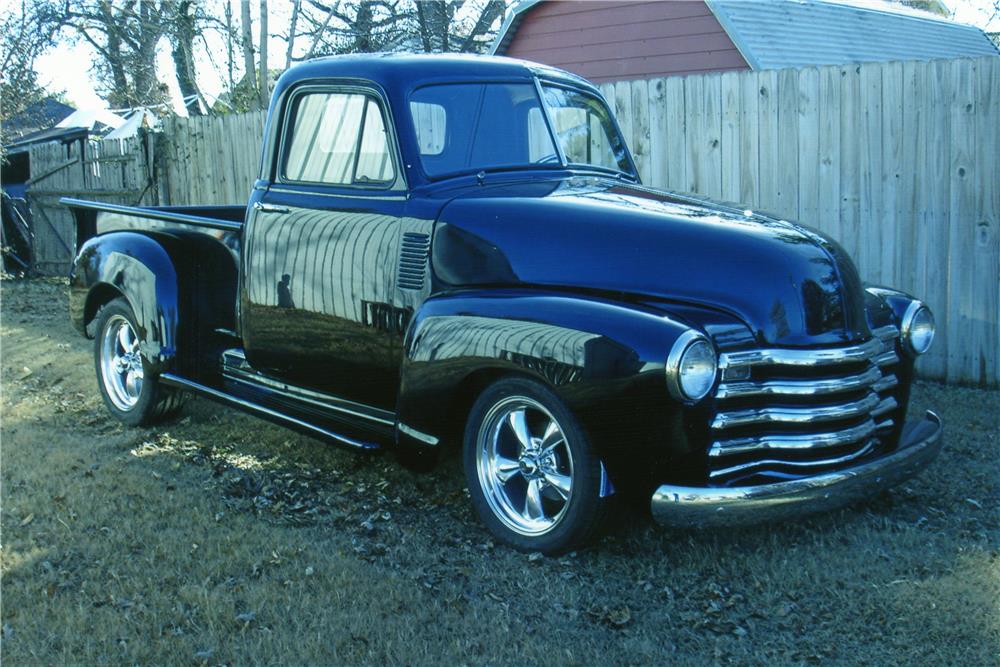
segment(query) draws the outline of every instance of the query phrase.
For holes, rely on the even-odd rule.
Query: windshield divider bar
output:
[[[544,94],[539,78],[536,75],[533,79],[540,106],[548,128],[550,136],[560,161],[560,166],[564,168],[568,168],[568,163],[555,129],[553,121],[550,115],[548,107],[545,101]]]

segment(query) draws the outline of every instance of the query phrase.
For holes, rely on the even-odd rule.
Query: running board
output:
[[[164,373],[159,376],[159,381],[165,385],[199,394],[214,400],[283,425],[303,431],[313,436],[331,440],[338,444],[355,449],[370,451],[381,449],[377,444],[358,440],[336,433],[254,402],[228,394],[219,390],[170,373]]]

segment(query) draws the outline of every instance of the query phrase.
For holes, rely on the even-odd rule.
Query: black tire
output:
[[[601,498],[602,465],[578,420],[552,391],[540,383],[525,378],[504,378],[487,387],[472,406],[466,426],[463,445],[464,470],[473,506],[482,522],[501,541],[521,551],[555,555],[587,545],[603,533],[612,510],[612,498]],[[516,472],[510,473],[515,450],[519,452]],[[519,486],[523,486],[523,504],[517,496]],[[561,435],[551,431],[552,420]],[[522,444],[525,439],[532,443],[527,449]],[[571,480],[567,497],[566,477]],[[513,424],[526,424],[523,430]]]
[[[183,404],[184,394],[159,383],[147,360],[137,352],[138,344],[132,346],[137,350],[120,354],[125,350],[112,329],[119,333],[123,327],[123,322],[128,324],[134,340],[138,342],[139,327],[131,307],[124,298],[116,298],[105,305],[98,311],[94,351],[95,366],[98,387],[107,408],[118,420],[130,426],[144,426],[165,420],[177,414]],[[116,370],[121,364],[116,365],[114,360],[117,356],[120,360],[129,357],[128,366],[137,372],[141,365],[141,374],[132,373],[140,382],[116,381],[114,376],[123,377],[123,373]],[[108,336],[115,336],[111,341]]]

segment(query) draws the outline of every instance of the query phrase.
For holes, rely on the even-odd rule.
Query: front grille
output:
[[[766,479],[793,479],[843,467],[887,448],[898,429],[890,415],[899,407],[893,391],[899,383],[894,371],[898,361],[898,328],[891,326],[875,329],[873,339],[857,345],[809,350],[793,349],[760,349],[720,354],[721,381],[715,393],[715,411],[711,418],[711,445],[708,452],[710,483],[731,486],[757,483]]]

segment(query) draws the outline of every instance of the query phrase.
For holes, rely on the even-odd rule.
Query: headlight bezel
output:
[[[936,334],[936,323],[932,310],[919,300],[913,300],[907,308],[901,321],[901,337],[908,352],[915,356],[919,356],[926,353],[933,344]],[[914,342],[914,325],[921,313],[925,313],[929,319],[930,327],[930,336],[926,344],[920,349]]]
[[[690,328],[679,336],[672,346],[665,365],[667,386],[671,396],[682,402],[690,404],[698,403],[709,395],[718,377],[718,354],[710,339],[705,335]],[[682,371],[687,354],[696,346],[706,345],[711,353],[711,359],[713,360],[711,380],[701,395],[689,395],[685,389]]]

